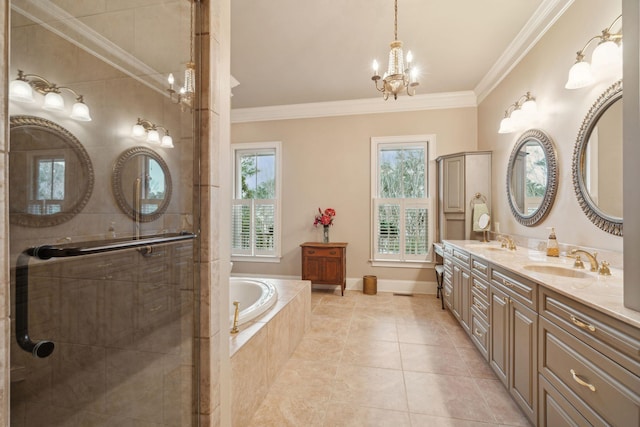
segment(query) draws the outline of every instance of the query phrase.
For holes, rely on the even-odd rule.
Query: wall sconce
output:
[[[35,103],[33,89],[44,96],[42,108],[51,111],[64,111],[65,107],[64,99],[60,92],[64,90],[71,92],[75,97],[76,102],[74,104],[71,111],[70,117],[75,120],[82,121],[92,121],[88,106],[84,103],[83,96],[79,94],[72,89],[64,86],[59,87],[55,84],[40,76],[35,74],[24,74],[23,70],[18,70],[18,78],[10,83],[9,96],[11,100],[24,103]]]
[[[620,14],[609,27],[603,30],[601,35],[597,35],[588,40],[583,48],[577,52],[576,61],[569,71],[568,79],[565,88],[568,89],[576,89],[588,86],[594,82],[595,78],[594,74],[601,74],[607,70],[611,70],[618,74],[615,78],[618,78],[622,67],[622,28],[616,33],[611,32],[612,27],[623,17]],[[591,64],[584,60],[585,52],[587,48],[595,39],[600,41],[592,53]]]
[[[173,142],[168,130],[164,126],[157,125],[146,119],[137,118],[137,123],[132,128],[132,137],[139,139],[144,139],[149,143],[157,145],[166,148],[174,148]],[[164,134],[161,139],[158,129],[162,130]]]
[[[505,111],[505,117],[501,120],[498,132],[502,134],[507,133],[511,133],[523,126],[527,119],[529,119],[537,113],[537,105],[534,97],[528,91],[526,94],[521,96],[517,101],[509,106]]]

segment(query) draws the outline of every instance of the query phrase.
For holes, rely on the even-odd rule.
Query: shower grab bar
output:
[[[33,341],[29,335],[28,328],[28,294],[29,286],[28,282],[30,257],[46,260],[54,257],[59,258],[87,255],[136,248],[145,248],[148,252],[153,245],[164,244],[194,239],[197,235],[186,232],[181,232],[147,236],[135,240],[123,239],[104,241],[83,242],[83,246],[62,245],[58,246],[46,245],[28,248],[19,255],[16,264],[16,320],[15,324],[16,338],[18,345],[24,350],[37,358],[45,358],[52,354],[55,346],[53,342],[48,340]]]

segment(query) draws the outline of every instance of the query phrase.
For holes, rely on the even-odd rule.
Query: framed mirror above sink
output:
[[[526,226],[533,226],[543,220],[548,213],[554,201],[557,189],[557,181],[558,171],[556,150],[550,137],[543,131],[536,129],[531,129],[524,132],[517,141],[511,154],[508,165],[506,183],[508,199],[511,211],[518,222]]]
[[[78,139],[66,129],[55,122],[36,116],[17,115],[10,117],[9,181],[10,185],[10,223],[18,225],[32,227],[50,227],[66,222],[82,211],[89,200],[92,193],[94,182],[94,171],[89,155]]]
[[[622,170],[620,166],[623,162],[622,141],[622,81],[618,81],[608,88],[597,99],[585,117],[578,133],[573,155],[572,170],[574,189],[580,206],[589,219],[598,227],[605,231],[618,236],[623,236],[623,203]]]

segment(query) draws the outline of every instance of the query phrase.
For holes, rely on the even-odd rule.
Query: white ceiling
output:
[[[372,98],[379,97],[371,80],[373,58],[377,59],[382,69],[386,68],[389,43],[393,40],[394,0],[231,0],[231,73],[241,84],[233,89],[232,105],[233,109]],[[415,65],[421,70],[419,94],[467,91],[489,91],[496,82],[519,58],[573,0],[398,0],[398,38],[403,41],[405,50],[412,50]]]

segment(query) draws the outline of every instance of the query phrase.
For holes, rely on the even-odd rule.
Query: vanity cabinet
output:
[[[468,253],[454,248],[451,252],[451,280],[451,299],[450,306],[452,312],[459,321],[465,331],[468,333],[470,332],[470,301],[471,293],[470,261],[470,257]]]
[[[340,286],[342,295],[346,286],[346,251],[347,243],[331,243],[307,242],[300,245],[302,249],[302,280],[309,280],[314,284],[332,284]]]
[[[539,374],[544,386],[540,391],[540,399],[547,399],[547,395],[560,394],[571,406],[564,408],[565,416],[584,420],[593,425],[604,425],[635,426],[640,425],[640,334],[639,330],[547,289],[541,289],[540,294]],[[558,409],[542,402],[539,417],[541,423],[554,416]]]
[[[487,207],[491,205],[491,179],[492,175],[491,166],[491,152],[485,151],[456,153],[436,158],[438,172],[437,176],[438,182],[438,213],[437,242],[446,239],[457,240],[470,239],[482,235],[472,231],[472,209],[469,204],[478,192],[486,198]]]
[[[488,362],[489,358],[489,340],[490,336],[489,315],[489,289],[488,276],[489,268],[487,262],[471,255],[471,266],[470,319],[470,335],[472,340],[483,356]]]
[[[490,329],[489,350],[490,364],[497,376],[504,384],[515,401],[531,421],[535,422],[537,415],[537,400],[538,396],[537,381],[537,347],[538,315],[535,309],[537,290],[537,285],[517,275],[494,266],[490,272],[491,280],[489,290],[490,298],[489,303]]]

